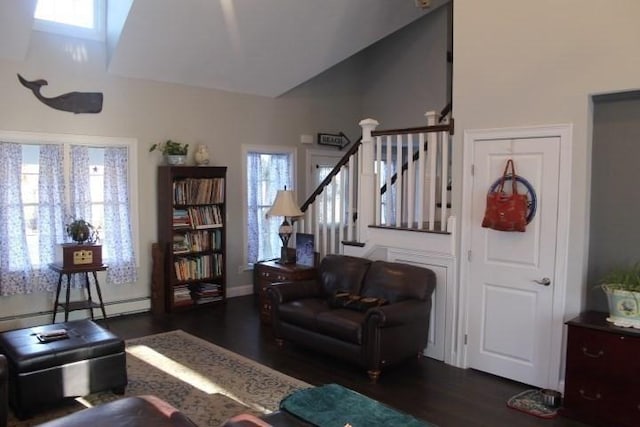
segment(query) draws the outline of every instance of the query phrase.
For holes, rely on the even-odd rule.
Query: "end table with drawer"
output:
[[[639,329],[618,327],[606,320],[607,314],[592,311],[583,313],[579,316],[567,322],[568,330],[565,381],[565,390],[563,415],[578,419],[595,425],[637,426],[640,419],[640,368],[640,333]]]
[[[276,261],[265,261],[254,264],[254,293],[258,295],[260,307],[260,319],[263,323],[270,324],[271,320],[270,316],[271,306],[270,302],[266,294],[266,288],[272,283],[291,281],[299,281],[312,279],[316,277],[316,268],[312,267],[295,264],[281,264]]]

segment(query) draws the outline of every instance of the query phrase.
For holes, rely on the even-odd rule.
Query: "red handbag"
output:
[[[515,168],[513,160],[509,159],[506,164],[500,184],[496,187],[495,191],[491,191],[487,194],[485,215],[482,223],[482,227],[502,231],[515,231],[524,232],[527,224],[526,219],[528,202],[526,195],[517,193],[516,177]],[[511,194],[504,192],[504,186],[506,178],[510,178],[512,185],[512,190]]]

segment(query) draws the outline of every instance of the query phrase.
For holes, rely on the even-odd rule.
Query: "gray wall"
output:
[[[426,125],[425,112],[433,110],[438,112],[448,103],[448,73],[446,57],[448,45],[449,22],[451,11],[451,4],[446,4],[417,20],[401,30],[389,36],[362,52],[365,57],[362,88],[363,88],[362,109],[363,115],[380,121],[380,129],[411,127]]]
[[[591,195],[590,243],[589,247],[587,307],[591,309],[607,311],[606,298],[600,289],[594,287],[610,268],[623,264],[634,263],[640,260],[640,227],[637,222],[640,211],[640,166],[640,93],[636,92],[629,94],[595,97],[594,102],[594,114]]]

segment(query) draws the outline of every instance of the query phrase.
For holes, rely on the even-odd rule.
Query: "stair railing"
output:
[[[378,121],[367,119],[360,122],[363,137],[353,144],[336,165],[301,206],[304,216],[295,221],[296,232],[315,234],[315,248],[321,257],[329,253],[343,253],[343,243],[353,244],[365,242],[368,226],[446,232],[447,220],[447,203],[449,184],[449,139],[454,130],[453,119],[443,124],[435,124],[437,112],[427,112],[427,126],[423,127],[375,131]],[[401,171],[399,180],[395,174],[397,170]]]

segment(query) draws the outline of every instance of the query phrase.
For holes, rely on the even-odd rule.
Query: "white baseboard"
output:
[[[22,315],[0,318],[0,331],[5,331],[42,325],[52,323],[53,312],[39,312],[37,313],[26,313]],[[133,300],[126,300],[105,304],[105,310],[108,317],[112,317],[127,314],[132,314],[140,312],[145,312],[150,310],[150,302],[149,298],[141,298]],[[87,310],[77,310],[69,313],[69,320],[77,320],[89,318],[89,314]],[[64,311],[58,310],[56,317],[56,323],[64,321]],[[102,319],[102,314],[99,308],[94,310],[94,315],[96,319]]]
[[[4,318],[0,317],[0,331],[5,331],[37,326],[51,323],[53,314],[49,312],[26,313],[21,315],[11,316]],[[104,304],[107,317],[112,317],[150,311],[150,298],[138,298],[140,299],[118,301]],[[227,298],[231,298],[249,295],[253,295],[253,285],[247,285],[232,287],[227,289]],[[84,310],[69,312],[69,320],[76,320],[85,319],[89,317],[88,311]],[[64,322],[64,312],[59,310],[56,316],[56,322]],[[102,319],[102,314],[99,309],[94,309],[94,315],[97,320]]]
[[[253,285],[249,285],[237,286],[229,288],[227,288],[227,298],[232,298],[241,296],[252,295],[253,293]]]

